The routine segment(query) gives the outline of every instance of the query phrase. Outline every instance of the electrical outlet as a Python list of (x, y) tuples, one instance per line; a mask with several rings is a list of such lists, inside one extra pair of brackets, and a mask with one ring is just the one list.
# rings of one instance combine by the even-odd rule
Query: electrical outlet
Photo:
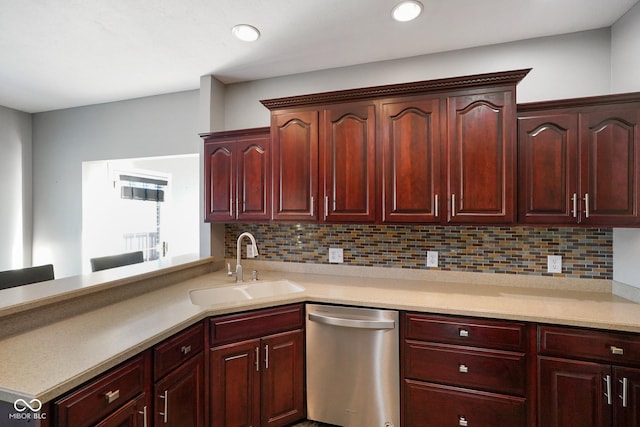
[(251, 244), (247, 244), (246, 246), (247, 258), (255, 258), (256, 256), (256, 255), (253, 249), (253, 245)]
[(343, 263), (343, 249), (341, 248), (329, 248), (329, 263)]
[(554, 255), (548, 255), (547, 258), (547, 269), (548, 273), (562, 273), (562, 256)]
[(427, 267), (438, 267), (438, 252), (436, 251), (427, 251)]

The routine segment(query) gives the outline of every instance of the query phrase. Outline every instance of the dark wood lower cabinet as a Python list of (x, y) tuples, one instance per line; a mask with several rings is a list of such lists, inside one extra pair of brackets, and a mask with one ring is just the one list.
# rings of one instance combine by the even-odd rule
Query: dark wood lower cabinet
[(155, 398), (155, 426), (180, 427), (204, 427), (204, 358), (202, 352), (183, 364), (155, 384), (154, 392)]
[(404, 386), (405, 406), (405, 411), (403, 415), (404, 425), (410, 427), (493, 427), (502, 426), (517, 427), (526, 425), (526, 418), (525, 399), (516, 397), (450, 386), (409, 380), (405, 380)]
[(299, 330), (273, 335), (262, 339), (262, 348), (264, 352), (265, 369), (262, 374), (261, 392), (262, 402), (262, 426), (281, 426), (300, 419), (304, 417), (306, 412), (304, 396), (304, 332)]
[(210, 354), (211, 374), (210, 386), (211, 392), (210, 406), (212, 426), (258, 426), (260, 422), (260, 376), (259, 363), (260, 339), (254, 339), (213, 348)]
[(540, 379), (539, 408), (540, 426), (565, 427), (573, 426), (596, 427), (640, 427), (640, 369), (616, 367), (606, 364), (548, 357), (539, 357), (539, 373)]
[(539, 425), (553, 427), (610, 427), (612, 422), (610, 410), (607, 404), (606, 387), (605, 378), (611, 368), (607, 365), (580, 361), (539, 357)]
[(618, 404), (615, 408), (615, 426), (640, 427), (640, 369), (626, 368), (617, 368), (614, 368), (614, 382), (616, 385), (616, 390), (620, 391), (618, 398)]
[(260, 338), (234, 343), (213, 348), (211, 352), (211, 412), (212, 426), (223, 427), (266, 426), (283, 426), (304, 418), (306, 412), (304, 398), (304, 356), (303, 343), (304, 335), (302, 329)]

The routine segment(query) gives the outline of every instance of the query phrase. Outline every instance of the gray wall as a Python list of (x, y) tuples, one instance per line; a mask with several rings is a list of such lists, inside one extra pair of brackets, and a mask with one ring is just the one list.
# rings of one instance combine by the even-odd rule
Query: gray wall
[(26, 113), (0, 106), (0, 183), (2, 183), (2, 208), (0, 208), (0, 271), (10, 269), (26, 267), (31, 265), (32, 194), (32, 172), (31, 167), (32, 145), (32, 136), (31, 115)]
[(611, 39), (609, 29), (596, 30), (552, 37), (548, 37), (476, 48), (320, 71), (228, 85), (224, 94), (225, 108), (225, 129), (236, 129), (269, 125), (269, 111), (259, 103), (259, 99), (265, 99), (319, 92), (458, 76), (488, 72), (528, 68), (534, 68), (518, 87), (518, 102), (522, 102), (605, 94), (610, 93), (610, 72)]
[[(202, 144), (198, 134), (198, 119), (199, 91), (190, 91), (165, 95), (35, 114), (33, 118), (33, 182), (34, 186), (33, 263), (53, 262), (55, 266), (57, 277), (79, 274), (81, 270), (82, 202), (82, 161), (174, 155), (200, 152)], [(203, 225), (203, 233), (208, 236), (208, 230)]]
[[(640, 91), (640, 31), (640, 3), (638, 3), (612, 27), (612, 53), (611, 57), (612, 79), (612, 92), (627, 92)], [(640, 267), (638, 263), (640, 256), (640, 229), (614, 229), (614, 280), (640, 288)]]

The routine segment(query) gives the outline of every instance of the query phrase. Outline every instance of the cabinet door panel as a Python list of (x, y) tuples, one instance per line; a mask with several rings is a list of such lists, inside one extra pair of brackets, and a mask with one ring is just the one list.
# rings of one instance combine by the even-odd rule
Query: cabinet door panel
[(639, 126), (640, 120), (640, 107), (615, 109), (609, 108), (605, 111), (580, 114), (580, 130), (582, 166), (581, 183), (581, 193), (588, 196), (588, 208), (587, 199), (583, 200), (585, 216), (584, 222), (598, 224), (633, 224), (638, 222), (638, 193), (640, 157), (638, 151), (640, 144)]
[(515, 177), (515, 104), (512, 91), (501, 92), (453, 97), (449, 97), (449, 111), (448, 166), (450, 209), (448, 222), (459, 223), (501, 223), (514, 221), (515, 211), (514, 189)]
[(270, 216), (270, 181), (269, 166), (270, 162), (269, 153), (269, 135), (263, 137), (238, 141), (237, 149), (238, 161), (238, 172), (237, 195), (238, 199), (237, 216), (239, 220), (268, 220)]
[(351, 105), (331, 107), (323, 112), (323, 154), (322, 158), (324, 182), (324, 218), (329, 221), (350, 221), (369, 222), (375, 220), (375, 105)]
[(615, 425), (627, 427), (640, 427), (640, 369), (622, 368), (614, 368), (615, 400)]
[(383, 222), (408, 222), (432, 223), (440, 221), (440, 212), (444, 206), (441, 203), (440, 147), (443, 140), (441, 129), (440, 98), (427, 99), (395, 101), (382, 101), (382, 141), (383, 147), (382, 162)]
[(202, 353), (192, 358), (173, 371), (155, 385), (155, 425), (173, 427), (204, 427), (204, 363)]
[(281, 114), (272, 116), (273, 158), (273, 177), (274, 207), (273, 218), (279, 220), (312, 220), (317, 219), (318, 167), (318, 113), (314, 111)]
[(605, 378), (612, 373), (609, 365), (554, 358), (539, 357), (539, 425), (551, 427), (610, 427), (612, 420), (611, 406), (607, 405)]
[[(518, 121), (519, 131), (519, 163), (520, 181), (519, 185), (520, 221), (528, 223), (578, 223), (577, 184), (578, 179), (577, 126), (577, 114), (557, 114), (540, 116), (520, 117)], [(576, 201), (575, 212), (573, 203), (574, 197)]]
[(207, 143), (205, 146), (205, 155), (206, 159), (205, 168), (205, 175), (208, 179), (205, 182), (205, 187), (206, 219), (210, 221), (228, 221), (235, 218), (233, 207), (235, 195), (235, 156), (233, 143)]
[(304, 339), (302, 330), (297, 330), (267, 337), (261, 339), (264, 353), (264, 367), (262, 383), (262, 426), (283, 426), (304, 418), (306, 414), (304, 402)]
[(260, 340), (256, 339), (213, 348), (211, 352), (211, 400), (210, 407), (212, 424), (218, 427), (243, 427), (258, 426), (260, 422), (260, 378), (258, 353), (260, 348)]

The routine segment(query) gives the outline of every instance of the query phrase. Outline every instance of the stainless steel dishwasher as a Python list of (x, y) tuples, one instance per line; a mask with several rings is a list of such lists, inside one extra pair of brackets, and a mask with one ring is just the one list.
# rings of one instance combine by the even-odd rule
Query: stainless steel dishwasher
[(307, 412), (310, 420), (346, 427), (400, 427), (399, 388), (399, 316), (397, 311), (322, 305), (306, 304)]

